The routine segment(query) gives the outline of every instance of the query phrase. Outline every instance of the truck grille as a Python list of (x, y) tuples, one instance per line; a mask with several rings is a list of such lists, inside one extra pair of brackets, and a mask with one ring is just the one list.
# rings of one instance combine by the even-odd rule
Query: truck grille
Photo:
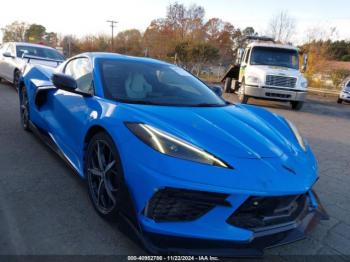
[(258, 231), (266, 227), (284, 224), (293, 222), (301, 217), (309, 203), (309, 200), (306, 194), (300, 195), (277, 197), (251, 197), (228, 218), (227, 222), (232, 225), (243, 228), (249, 229), (254, 231)]
[(280, 87), (295, 88), (297, 79), (294, 77), (289, 77), (273, 75), (267, 75), (266, 78), (266, 85)]

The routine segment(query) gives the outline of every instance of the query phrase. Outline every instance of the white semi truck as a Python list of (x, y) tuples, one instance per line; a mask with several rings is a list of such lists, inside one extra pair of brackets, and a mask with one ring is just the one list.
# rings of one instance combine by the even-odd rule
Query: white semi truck
[[(280, 101), (289, 102), (294, 110), (301, 110), (306, 97), (308, 84), (306, 79), (303, 76), (299, 68), (299, 52), (297, 48), (290, 45), (284, 45), (275, 43), (272, 39), (264, 37), (251, 37), (247, 39), (249, 42), (245, 49), (239, 49), (237, 63), (229, 68), (222, 80), (225, 83), (224, 88), (224, 92), (236, 92), (241, 103), (247, 103), (249, 98), (253, 98)], [(304, 56), (303, 70), (306, 70), (307, 60), (307, 56)]]

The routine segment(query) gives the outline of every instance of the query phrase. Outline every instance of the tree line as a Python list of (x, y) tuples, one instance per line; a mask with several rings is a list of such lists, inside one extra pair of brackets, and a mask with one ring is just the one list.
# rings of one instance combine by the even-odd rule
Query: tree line
[(18, 21), (6, 26), (3, 30), (3, 42), (14, 41), (21, 41), (46, 44), (54, 47), (61, 46), (65, 55), (68, 57), (82, 52), (93, 51), (106, 51), (138, 56), (148, 56), (177, 63), (192, 70), (197, 71), (205, 64), (210, 63), (214, 63), (218, 65), (226, 65), (231, 64), (236, 52), (236, 49), (247, 35), (252, 35), (256, 34), (254, 28), (248, 27), (242, 30), (234, 26), (230, 23), (219, 18), (211, 18), (205, 21), (205, 11), (203, 7), (195, 4), (188, 6), (175, 2), (167, 7), (165, 17), (156, 19), (151, 22), (144, 32), (134, 29), (127, 30), (120, 32), (115, 36), (113, 48), (111, 46), (111, 38), (108, 34), (89, 35), (79, 38), (72, 35), (67, 35), (63, 36), (53, 32), (47, 32), (46, 28), (42, 25), (34, 24), (28, 24)]
[[(233, 63), (239, 47), (244, 46), (244, 39), (248, 36), (259, 34), (251, 26), (243, 29), (236, 27), (230, 23), (219, 18), (205, 19), (205, 9), (201, 6), (195, 4), (188, 6), (176, 2), (168, 5), (164, 17), (155, 19), (151, 22), (144, 32), (134, 29), (126, 30), (118, 33), (114, 38), (112, 48), (110, 35), (104, 34), (93, 34), (78, 38), (72, 35), (61, 35), (54, 32), (48, 32), (44, 25), (26, 23), (17, 21), (3, 28), (3, 42), (14, 41), (21, 41), (45, 44), (54, 47), (60, 46), (65, 56), (69, 57), (82, 52), (97, 51), (105, 51), (138, 56), (147, 56), (176, 63), (198, 74), (205, 64), (227, 66)], [(331, 41), (331, 34), (336, 30), (332, 28), (331, 33), (324, 32), (324, 29), (313, 30), (309, 40), (304, 44), (300, 46), (301, 51), (309, 53), (309, 65), (308, 74), (311, 80), (313, 74), (321, 71), (325, 61), (331, 60), (350, 61), (350, 41)], [(286, 10), (272, 16), (267, 26), (266, 34), (273, 36), (277, 42), (288, 43), (295, 33), (296, 21)]]

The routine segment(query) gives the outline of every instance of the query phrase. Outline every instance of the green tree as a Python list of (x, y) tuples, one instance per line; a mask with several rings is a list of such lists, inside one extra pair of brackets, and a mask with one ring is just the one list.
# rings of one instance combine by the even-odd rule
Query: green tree
[(31, 24), (25, 33), (25, 38), (27, 42), (37, 43), (45, 40), (44, 38), (46, 34), (46, 29), (44, 26), (37, 24)]
[(126, 30), (122, 32), (118, 33), (118, 34), (115, 39), (115, 51), (119, 53), (138, 56), (142, 55), (144, 50), (143, 51), (142, 42), (142, 36), (139, 30), (135, 29), (129, 29), (131, 30)]
[(194, 71), (196, 72), (197, 76), (200, 74), (202, 67), (204, 64), (213, 62), (219, 58), (219, 50), (213, 46), (207, 43), (200, 43), (193, 45), (191, 51), (191, 59), (194, 63)]

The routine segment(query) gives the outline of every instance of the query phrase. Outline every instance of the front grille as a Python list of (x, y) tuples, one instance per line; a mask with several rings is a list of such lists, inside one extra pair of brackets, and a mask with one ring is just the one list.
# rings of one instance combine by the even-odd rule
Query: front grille
[(265, 95), (269, 97), (276, 98), (281, 98), (286, 99), (291, 98), (291, 95), (287, 94), (274, 93), (266, 92)]
[(217, 205), (226, 206), (231, 206), (229, 202), (226, 201), (228, 194), (215, 193), (199, 191), (168, 188), (164, 188), (156, 192), (146, 206), (144, 210), (144, 215), (158, 222), (190, 221), (197, 219), (208, 212)]
[(228, 218), (227, 222), (232, 225), (242, 228), (254, 230), (260, 230), (266, 227), (278, 225), (293, 222), (299, 218), (304, 212), (309, 204), (309, 199), (306, 194), (301, 195), (277, 197), (251, 197), (247, 200)]
[(267, 75), (266, 78), (266, 85), (280, 87), (295, 88), (297, 79), (295, 77), (291, 77), (272, 75)]

